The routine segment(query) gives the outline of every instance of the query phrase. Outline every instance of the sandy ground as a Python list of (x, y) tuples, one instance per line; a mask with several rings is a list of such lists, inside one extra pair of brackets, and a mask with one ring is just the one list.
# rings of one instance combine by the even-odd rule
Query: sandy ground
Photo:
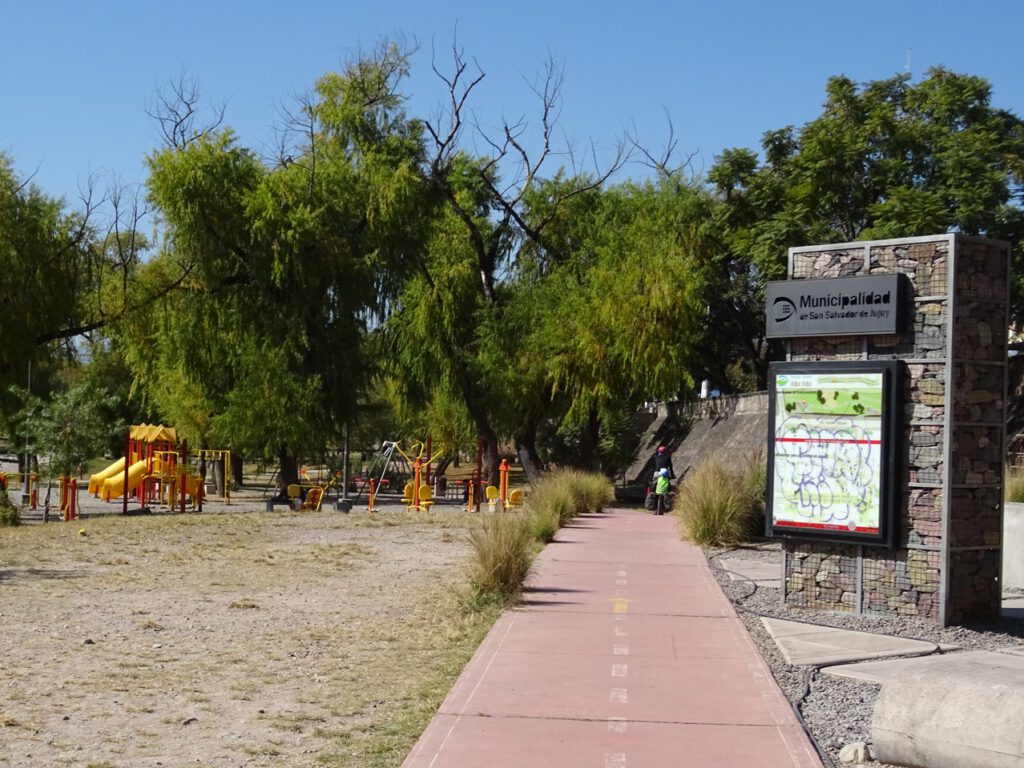
[(443, 664), (443, 646), (459, 629), (439, 620), (456, 586), (465, 583), (467, 517), (454, 508), (432, 512), (429, 520), (391, 508), (372, 516), (358, 509), (348, 516), (333, 512), (242, 512), (247, 505), (236, 500), (228, 514), (211, 507), (202, 515), (104, 516), (73, 522), (0, 529), (0, 766), (79, 766), (94, 768), (132, 768), (144, 766), (305, 766), (326, 755), (329, 765), (365, 765), (359, 757), (345, 756), (345, 744), (408, 710), (408, 701), (425, 683), (418, 674)]

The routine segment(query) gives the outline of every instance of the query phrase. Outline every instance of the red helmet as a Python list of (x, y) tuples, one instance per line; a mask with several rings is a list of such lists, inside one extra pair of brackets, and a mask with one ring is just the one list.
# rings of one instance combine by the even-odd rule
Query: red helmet
[(657, 448), (657, 452), (660, 453), (664, 453), (666, 450), (666, 446), (662, 445)]

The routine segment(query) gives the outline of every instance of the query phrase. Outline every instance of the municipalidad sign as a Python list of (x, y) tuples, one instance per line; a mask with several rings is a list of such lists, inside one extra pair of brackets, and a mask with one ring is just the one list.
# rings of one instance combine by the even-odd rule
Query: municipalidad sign
[(768, 338), (784, 338), (808, 336), (869, 335), (897, 333), (900, 327), (901, 287), (900, 274), (877, 275), (822, 279), (775, 281), (768, 283), (766, 297), (766, 334)]

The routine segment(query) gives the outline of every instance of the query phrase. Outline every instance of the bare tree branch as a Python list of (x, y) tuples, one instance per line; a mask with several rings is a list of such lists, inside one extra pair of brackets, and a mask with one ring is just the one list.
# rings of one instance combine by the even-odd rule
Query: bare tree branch
[(308, 91), (292, 96), (292, 105), (282, 102), (278, 109), (281, 120), (281, 126), (275, 130), (277, 141), (276, 155), (269, 164), (279, 167), (286, 167), (294, 164), (308, 171), (307, 194), (312, 200), (315, 182), (319, 131), (320, 127), (317, 118), (316, 102), (312, 93)]
[(166, 146), (181, 149), (191, 143), (215, 132), (223, 123), (225, 115), (225, 106), (221, 104), (211, 109), (211, 117), (204, 123), (197, 126), (197, 120), (200, 114), (199, 104), (202, 97), (197, 80), (190, 78), (183, 72), (174, 80), (168, 81), (165, 85), (155, 90), (146, 107), (146, 113), (156, 122), (161, 136)]
[[(429, 165), (431, 177), (454, 212), (465, 224), (471, 245), (477, 256), (484, 295), (491, 302), (495, 301), (494, 273), (502, 253), (509, 252), (518, 238), (530, 239), (552, 253), (555, 248), (545, 240), (543, 231), (559, 213), (560, 206), (569, 199), (602, 186), (623, 166), (629, 155), (621, 141), (609, 166), (601, 169), (594, 150), (595, 170), (593, 176), (573, 174), (580, 181), (558, 197), (542, 220), (530, 223), (522, 207), (526, 196), (541, 180), (543, 167), (554, 153), (553, 138), (558, 117), (563, 81), (562, 67), (550, 55), (537, 79), (527, 84), (539, 100), (539, 150), (531, 153), (527, 139), (528, 122), (524, 117), (514, 121), (504, 120), (496, 136), (475, 122), (476, 135), (491, 149), (489, 155), (475, 167), (475, 174), (494, 199), (499, 215), (485, 235), (473, 212), (465, 209), (458, 199), (449, 175), (451, 160), (456, 152), (465, 120), (466, 101), (485, 75), (477, 65), (475, 75), (468, 74), (469, 66), (460, 47), (452, 45), (452, 74), (444, 74), (434, 61), (432, 68), (447, 90), (447, 105), (435, 121), (427, 123), (427, 130), (434, 143), (434, 153)], [(512, 169), (511, 181), (500, 183), (500, 170), (507, 166)], [(575, 158), (570, 147), (569, 156), (575, 166)]]
[(477, 72), (466, 75), (469, 63), (465, 60), (463, 49), (453, 42), (451, 51), (454, 71), (450, 76), (443, 73), (436, 62), (436, 54), (432, 52), (431, 66), (434, 73), (447, 87), (448, 101), (446, 109), (440, 113), (434, 122), (425, 121), (425, 126), (435, 145), (434, 159), (430, 162), (432, 170), (436, 172), (449, 162), (457, 147), (457, 142), (463, 126), (465, 104), (470, 95), (485, 77), (485, 73), (474, 59), (473, 64)]
[(699, 151), (692, 152), (685, 157), (681, 163), (673, 165), (673, 158), (678, 146), (678, 140), (675, 135), (674, 126), (669, 109), (665, 108), (664, 112), (669, 132), (664, 148), (659, 155), (655, 156), (649, 148), (640, 142), (635, 131), (629, 134), (629, 140), (634, 150), (638, 151), (642, 156), (641, 164), (656, 172), (660, 178), (671, 179), (677, 177), (688, 171), (691, 176), (694, 172), (692, 160), (699, 155)]

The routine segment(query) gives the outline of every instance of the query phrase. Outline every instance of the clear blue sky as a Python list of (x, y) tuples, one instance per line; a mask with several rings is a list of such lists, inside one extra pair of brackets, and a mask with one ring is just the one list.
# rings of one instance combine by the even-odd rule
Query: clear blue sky
[[(0, 70), (4, 74), (0, 112), (0, 150), (12, 156), (19, 175), (30, 175), (45, 192), (74, 201), (79, 184), (90, 174), (116, 174), (129, 183), (145, 179), (144, 156), (160, 143), (156, 128), (144, 110), (155, 88), (184, 72), (199, 80), (209, 103), (226, 102), (226, 119), (247, 146), (263, 151), (272, 147), (279, 105), (291, 95), (310, 89), (318, 76), (336, 69), (358, 49), (398, 35), (420, 43), (408, 89), (411, 112), (430, 117), (445, 94), (430, 70), (431, 49), (445, 65), (453, 37), (487, 74), (471, 106), (481, 123), (495, 125), (503, 116), (535, 118), (535, 98), (523, 80), (535, 77), (550, 53), (565, 67), (560, 129), (581, 147), (593, 140), (604, 151), (629, 127), (655, 148), (663, 144), (667, 134), (664, 110), (671, 112), (681, 153), (697, 152), (696, 170), (706, 169), (723, 147), (756, 146), (763, 132), (790, 124), (800, 125), (820, 113), (827, 77), (840, 73), (864, 83), (910, 69), (916, 79), (936, 64), (987, 78), (993, 86), (993, 104), (1024, 116), (1024, 80), (1015, 43), (1024, 24), (1024, 3), (1017, 0), (958, 2), (943, 0), (773, 0), (626, 2), (555, 0), (507, 3), (391, 0), (359, 3), (341, 0), (240, 1), (0, 0)], [(645, 174), (639, 165), (625, 172), (633, 177)]]

